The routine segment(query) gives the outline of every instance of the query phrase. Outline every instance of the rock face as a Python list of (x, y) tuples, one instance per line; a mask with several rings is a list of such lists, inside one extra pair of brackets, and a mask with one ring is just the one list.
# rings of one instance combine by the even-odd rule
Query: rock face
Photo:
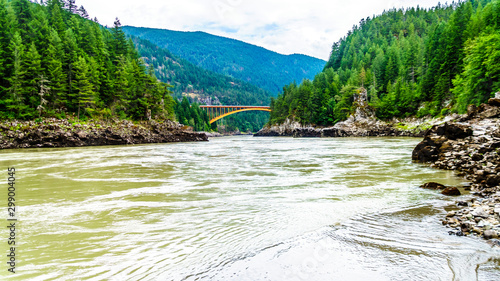
[[(426, 163), (430, 163), (432, 167), (457, 171), (459, 175), (464, 176), (472, 182), (470, 187), (472, 194), (478, 197), (467, 202), (461, 201), (456, 204), (461, 207), (465, 207), (453, 216), (447, 218), (443, 223), (454, 228), (450, 233), (460, 235), (479, 235), (489, 239), (497, 237), (500, 232), (500, 132), (500, 103), (498, 97), (490, 100), (488, 104), (483, 104), (479, 106), (469, 106), (467, 115), (460, 118), (455, 122), (449, 122), (442, 125), (432, 127), (425, 135), (423, 141), (416, 146), (412, 153), (413, 160)], [(453, 193), (450, 189), (448, 192)]]
[(293, 130), (293, 137), (321, 137), (322, 135), (322, 134), (321, 130), (316, 129), (312, 127), (308, 127), (304, 128), (297, 128)]
[(0, 124), (0, 148), (4, 149), (15, 148), (65, 147), (113, 145), (152, 143), (178, 142), (197, 141), (207, 141), (208, 137), (203, 133), (198, 133), (190, 131), (183, 127), (179, 124), (171, 121), (166, 121), (162, 123), (151, 121), (135, 124), (129, 121), (114, 122), (110, 123), (98, 122), (90, 122), (84, 125), (71, 123), (67, 120), (51, 119), (46, 119), (39, 123), (31, 121), (5, 121)]

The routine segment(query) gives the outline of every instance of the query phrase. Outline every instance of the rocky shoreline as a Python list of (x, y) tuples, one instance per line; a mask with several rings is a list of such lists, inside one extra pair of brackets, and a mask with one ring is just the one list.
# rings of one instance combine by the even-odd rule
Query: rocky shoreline
[(449, 233), (461, 236), (473, 235), (489, 239), (496, 245), (500, 245), (499, 237), (500, 233), (500, 134), (500, 98), (489, 99), (488, 104), (484, 104), (478, 107), (470, 106), (467, 115), (450, 122), (434, 127), (427, 131), (422, 142), (417, 145), (412, 154), (413, 160), (425, 163), (430, 163), (432, 167), (457, 171), (459, 176), (463, 176), (470, 181), (472, 185), (464, 187), (471, 191), (472, 197), (467, 200), (460, 200), (456, 202), (457, 210), (448, 212), (447, 216), (443, 220), (443, 224), (451, 228)]
[(320, 128), (309, 125), (303, 126), (299, 123), (288, 119), (282, 124), (267, 126), (253, 135), (257, 137), (273, 137), (280, 136), (297, 137), (321, 138), (328, 137), (375, 137), (394, 136), (417, 137), (423, 137), (428, 127), (433, 125), (425, 124), (421, 126), (413, 124), (412, 128), (408, 129), (400, 128), (404, 126), (402, 122), (393, 122), (389, 123), (374, 119), (356, 120), (354, 118), (338, 123), (332, 127)]
[(366, 92), (362, 92), (354, 96), (356, 107), (355, 113), (346, 120), (338, 123), (331, 127), (322, 128), (311, 125), (304, 125), (290, 119), (285, 120), (282, 124), (268, 125), (255, 134), (256, 137), (271, 136), (312, 137), (372, 137), (395, 136), (418, 137), (423, 137), (426, 131), (435, 124), (443, 123), (447, 120), (433, 119), (424, 119), (410, 118), (403, 120), (394, 120), (387, 122), (382, 121), (376, 118), (374, 108), (368, 105)]
[(150, 121), (146, 121), (134, 123), (126, 120), (122, 121), (112, 121), (108, 122), (100, 121), (91, 121), (84, 123), (75, 122), (65, 119), (46, 118), (39, 122), (31, 121), (2, 121), (0, 124), (0, 149), (31, 148), (58, 147), (71, 147), (136, 144), (176, 142), (208, 141), (207, 134), (194, 132), (183, 126), (178, 123), (169, 120), (162, 122)]

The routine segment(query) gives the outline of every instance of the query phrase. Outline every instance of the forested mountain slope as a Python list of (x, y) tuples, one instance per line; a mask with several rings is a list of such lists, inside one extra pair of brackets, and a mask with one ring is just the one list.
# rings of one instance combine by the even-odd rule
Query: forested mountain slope
[(304, 55), (282, 55), (263, 48), (236, 40), (217, 36), (202, 32), (183, 32), (160, 29), (144, 28), (125, 26), (124, 31), (128, 34), (140, 37), (168, 50), (175, 55), (185, 59), (202, 68), (239, 79), (253, 84), (270, 92), (274, 95), (281, 91), (283, 86), (294, 81), (301, 81), (306, 78), (311, 79), (324, 68), (325, 61)]
[(119, 21), (109, 31), (90, 19), (83, 7), (77, 8), (74, 1), (48, 0), (42, 5), (25, 0), (0, 0), (0, 118), (10, 118), (33, 119), (39, 117), (64, 117), (68, 114), (76, 114), (79, 118), (96, 117), (101, 118), (116, 117), (140, 120), (150, 118), (174, 118), (174, 103), (166, 84), (160, 82), (147, 70), (131, 42), (127, 40)]
[(190, 97), (191, 101), (207, 104), (242, 105), (268, 105), (270, 101), (269, 94), (263, 90), (249, 83), (227, 76), (203, 69), (186, 60), (173, 55), (169, 51), (154, 44), (144, 39), (134, 36), (130, 36), (139, 53), (145, 62), (145, 63), (154, 68), (156, 76), (160, 81), (165, 82), (173, 86), (171, 89), (177, 99), (182, 99), (183, 94)]
[(404, 10), (392, 9), (374, 18), (363, 19), (346, 36), (333, 45), (331, 56), (323, 72), (317, 75), (313, 81), (304, 81), (301, 85), (291, 84), (285, 87), (283, 94), (271, 102), (272, 109), (271, 123), (282, 122), (287, 118), (292, 118), (305, 124), (330, 125), (344, 119), (352, 112), (353, 104), (352, 94), (362, 87), (367, 88), (369, 101), (380, 118), (404, 117), (415, 115), (419, 117), (428, 115), (435, 116), (455, 112), (464, 112), (469, 104), (478, 104), (485, 101), (500, 89), (500, 1), (480, 0), (471, 0), (434, 7), (430, 9), (412, 8)]

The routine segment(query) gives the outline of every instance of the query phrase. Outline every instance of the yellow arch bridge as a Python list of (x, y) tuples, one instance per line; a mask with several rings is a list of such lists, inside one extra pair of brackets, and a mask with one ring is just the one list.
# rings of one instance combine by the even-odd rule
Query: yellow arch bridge
[(216, 106), (204, 105), (200, 105), (200, 108), (204, 109), (207, 112), (210, 119), (209, 123), (211, 124), (227, 116), (237, 113), (247, 111), (264, 111), (271, 112), (270, 106)]

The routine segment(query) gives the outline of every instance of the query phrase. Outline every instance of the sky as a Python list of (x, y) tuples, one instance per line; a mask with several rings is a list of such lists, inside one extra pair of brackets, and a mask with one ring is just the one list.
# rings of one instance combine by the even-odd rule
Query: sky
[(102, 25), (112, 26), (116, 16), (120, 19), (121, 25), (167, 29), (179, 31), (202, 31), (217, 35), (244, 41), (283, 54), (291, 54), (295, 53), (304, 54), (322, 59), (328, 60), (332, 44), (346, 35), (349, 30), (363, 18), (372, 17), (392, 8), (414, 7), (418, 5), (422, 8), (434, 7), (438, 4), (439, 0), (75, 0), (78, 6), (83, 5), (92, 18), (96, 17)]

